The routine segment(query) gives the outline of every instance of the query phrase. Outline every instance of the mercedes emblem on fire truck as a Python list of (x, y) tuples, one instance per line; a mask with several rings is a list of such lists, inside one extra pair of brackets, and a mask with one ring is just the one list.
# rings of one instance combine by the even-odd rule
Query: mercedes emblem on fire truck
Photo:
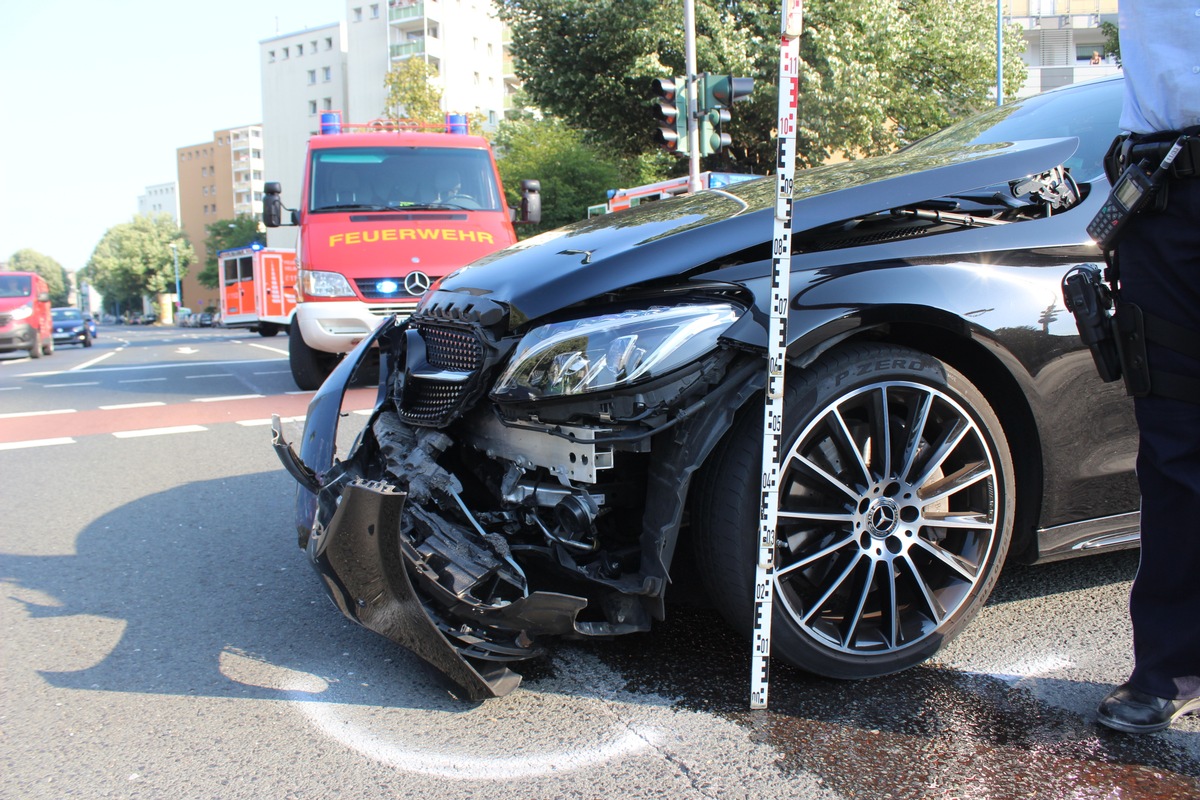
[(419, 271), (415, 271), (408, 274), (404, 280), (404, 287), (411, 295), (418, 296), (423, 294), (427, 291), (431, 284), (431, 278), (426, 274)]

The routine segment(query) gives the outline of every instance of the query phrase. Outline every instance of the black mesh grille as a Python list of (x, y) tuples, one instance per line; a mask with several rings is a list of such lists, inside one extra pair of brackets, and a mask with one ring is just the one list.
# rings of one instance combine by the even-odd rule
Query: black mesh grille
[(437, 368), (465, 372), (473, 372), (480, 367), (483, 352), (482, 347), (474, 335), (466, 331), (452, 330), (421, 325), (419, 330), (426, 345), (426, 356), (430, 365)]
[[(463, 412), (462, 406), (478, 383), (484, 358), (484, 348), (472, 331), (424, 325), (418, 325), (417, 330), (424, 344), (424, 364), (413, 363), (411, 351), (407, 372), (401, 412), (407, 423), (435, 426), (446, 424)], [(457, 373), (449, 380), (437, 373)]]

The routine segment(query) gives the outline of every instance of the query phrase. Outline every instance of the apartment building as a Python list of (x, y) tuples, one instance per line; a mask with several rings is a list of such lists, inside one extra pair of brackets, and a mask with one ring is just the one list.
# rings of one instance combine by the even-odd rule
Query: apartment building
[[(260, 41), (264, 139), (267, 179), (281, 182), (283, 204), (290, 208), (298, 204), (308, 137), (319, 129), (321, 112), (339, 110), (345, 122), (364, 123), (381, 117), (386, 103), (385, 77), (393, 65), (409, 58), (421, 58), (435, 68), (445, 112), (478, 113), (489, 128), (497, 125), (517, 86), (506, 50), (505, 29), (496, 16), (492, 0), (347, 0), (344, 20), (308, 30), (273, 37)], [(268, 232), (270, 246), (294, 247), (295, 229), (283, 228)]]
[(1104, 22), (1117, 23), (1118, 0), (1001, 0), (1001, 11), (1006, 21), (1020, 25), (1024, 32), (1027, 47), (1024, 58), (1028, 71), (1027, 80), (1019, 94), (1025, 96), (1069, 84), (1114, 73), (1119, 69), (1114, 59), (1102, 57), (1104, 38), (1100, 25)]
[(177, 148), (179, 220), (195, 251), (196, 259), (182, 281), (181, 304), (194, 309), (218, 305), (218, 291), (201, 286), (196, 276), (202, 269), (207, 256), (204, 245), (207, 225), (241, 215), (261, 216), (264, 175), (264, 158), (263, 127), (257, 124), (215, 131), (211, 141)]
[(178, 223), (179, 219), (178, 186), (175, 182), (147, 186), (144, 194), (137, 198), (137, 215), (150, 215), (164, 213), (168, 214)]

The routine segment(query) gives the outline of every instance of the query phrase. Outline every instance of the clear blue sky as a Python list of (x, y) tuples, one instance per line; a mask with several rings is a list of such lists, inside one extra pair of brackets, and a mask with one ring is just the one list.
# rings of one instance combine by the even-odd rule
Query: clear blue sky
[(210, 141), (215, 130), (261, 122), (261, 80), (258, 59), (260, 40), (344, 19), (345, 0), (158, 0), (51, 0), (15, 0), (0, 10), (0, 63), (5, 85), (0, 134), (0, 260), (7, 260), (17, 249), (30, 248), (52, 257), (72, 272), (84, 265), (107, 228), (131, 220), (146, 186), (176, 180), (175, 148)]

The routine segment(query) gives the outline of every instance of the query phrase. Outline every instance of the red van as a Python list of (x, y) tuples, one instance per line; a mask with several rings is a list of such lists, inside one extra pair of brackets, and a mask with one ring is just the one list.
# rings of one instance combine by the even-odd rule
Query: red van
[(39, 274), (27, 272), (0, 272), (0, 353), (26, 350), (33, 359), (52, 354), (54, 349), (52, 330), (50, 297), (46, 281)]

